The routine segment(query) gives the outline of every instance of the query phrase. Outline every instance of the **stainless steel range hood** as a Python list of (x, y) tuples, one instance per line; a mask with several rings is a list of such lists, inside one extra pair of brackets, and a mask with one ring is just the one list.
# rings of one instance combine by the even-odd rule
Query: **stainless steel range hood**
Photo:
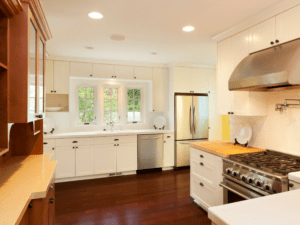
[(299, 39), (271, 48), (258, 52), (249, 55), (236, 67), (229, 80), (229, 91), (271, 91), (289, 89), (300, 88), (300, 39)]

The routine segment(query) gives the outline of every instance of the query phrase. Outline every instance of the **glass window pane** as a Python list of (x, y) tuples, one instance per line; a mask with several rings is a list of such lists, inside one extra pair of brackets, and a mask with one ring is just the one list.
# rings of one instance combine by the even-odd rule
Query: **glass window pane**
[(140, 111), (140, 100), (135, 100), (134, 103), (134, 111)]
[(118, 99), (118, 89), (114, 88), (113, 90), (112, 88), (112, 99)]
[(104, 102), (104, 110), (108, 111), (111, 110), (111, 101), (107, 100)]
[(110, 89), (106, 88), (104, 90), (104, 99), (110, 99), (111, 97)]
[(85, 100), (81, 99), (79, 101), (79, 110), (85, 110), (85, 104), (86, 106), (85, 102), (86, 104)]
[(78, 92), (79, 98), (86, 98), (86, 88), (84, 88), (80, 87), (79, 89), (78, 87)]
[(104, 122), (108, 123), (111, 122), (111, 115), (110, 117), (111, 113), (109, 111), (108, 112), (104, 112)]
[(87, 122), (91, 123), (92, 122), (94, 121), (95, 117), (94, 113), (92, 110), (91, 112), (87, 112)]
[(112, 112), (112, 121), (117, 122), (118, 120), (118, 112)]
[(112, 111), (114, 112), (118, 111), (118, 101), (116, 100), (112, 100)]
[(94, 111), (94, 101), (92, 98), (91, 100), (87, 100), (87, 111)]
[(128, 109), (126, 110), (131, 111), (133, 111), (134, 105), (133, 104), (133, 100), (128, 100)]
[(134, 112), (135, 121), (141, 121), (141, 113), (139, 112)]
[(134, 92), (134, 99), (140, 99), (141, 97), (141, 93), (140, 89), (135, 89)]
[(87, 88), (87, 98), (94, 98), (94, 88)]
[(127, 98), (129, 99), (133, 99), (133, 89), (128, 89), (127, 92)]
[(134, 120), (134, 112), (128, 112), (127, 115), (128, 122), (133, 122)]
[(80, 122), (85, 123), (86, 121), (86, 113), (84, 111), (80, 111), (79, 114), (79, 118)]
[(44, 102), (44, 44), (42, 40), (40, 38), (39, 49), (39, 97), (41, 100), (39, 102), (39, 113), (43, 113), (44, 111), (44, 106), (43, 108)]
[[(36, 43), (36, 29), (31, 20), (30, 27), (30, 45), (29, 47), (30, 55), (30, 95), (29, 108), (32, 113), (35, 113), (36, 111), (35, 107), (36, 105), (36, 91), (35, 93), (36, 85)], [(33, 88), (34, 90), (34, 91), (32, 90)]]

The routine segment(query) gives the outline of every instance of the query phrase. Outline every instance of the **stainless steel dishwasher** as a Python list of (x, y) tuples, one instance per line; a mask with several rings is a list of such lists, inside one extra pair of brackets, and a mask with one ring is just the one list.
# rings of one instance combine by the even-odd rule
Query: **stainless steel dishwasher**
[(163, 165), (163, 153), (164, 145), (163, 134), (155, 134), (153, 135), (138, 135), (138, 153), (137, 151), (138, 160), (137, 164), (138, 166), (138, 170), (161, 169)]

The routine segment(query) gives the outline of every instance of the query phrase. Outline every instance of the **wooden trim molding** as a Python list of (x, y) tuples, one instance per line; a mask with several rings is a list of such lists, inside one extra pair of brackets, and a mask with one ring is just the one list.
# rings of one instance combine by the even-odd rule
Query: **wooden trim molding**
[(0, 8), (3, 13), (8, 17), (11, 17), (17, 14), (23, 10), (23, 8), (21, 2), (18, 0), (1, 0), (0, 3)]
[(39, 0), (21, 0), (22, 3), (29, 4), (31, 12), (35, 18), (36, 21), (41, 32), (43, 37), (44, 37), (45, 41), (47, 41), (52, 38), (52, 34), (43, 10), (41, 4)]

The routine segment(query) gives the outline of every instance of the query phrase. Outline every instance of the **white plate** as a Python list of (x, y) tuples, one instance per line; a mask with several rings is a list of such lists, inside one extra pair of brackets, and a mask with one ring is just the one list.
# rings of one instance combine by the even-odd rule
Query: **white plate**
[(157, 116), (154, 120), (153, 125), (154, 123), (154, 125), (157, 129), (161, 129), (166, 126), (166, 119), (162, 116)]
[(235, 138), (237, 139), (238, 143), (243, 144), (247, 144), (247, 142), (249, 142), (252, 136), (252, 130), (251, 126), (247, 123), (242, 123), (234, 126), (233, 133)]
[(46, 107), (46, 111), (53, 112), (57, 112), (63, 109), (63, 107)]
[(43, 131), (47, 133), (51, 132), (54, 128), (55, 130), (55, 123), (52, 119), (48, 118), (45, 118), (43, 121)]

